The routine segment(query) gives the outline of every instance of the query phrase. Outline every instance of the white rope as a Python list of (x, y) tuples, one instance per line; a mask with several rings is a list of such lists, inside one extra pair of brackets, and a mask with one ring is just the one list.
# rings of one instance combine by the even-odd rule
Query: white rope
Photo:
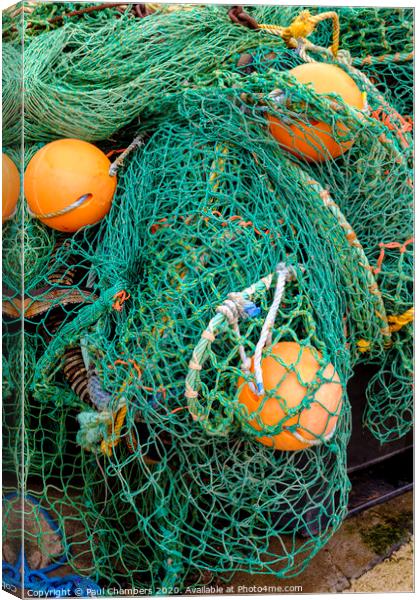
[(31, 210), (27, 204), (27, 207), (28, 212), (32, 218), (33, 217), (40, 219), (49, 219), (64, 215), (78, 208), (87, 201), (92, 198), (92, 193), (86, 193), (78, 198), (77, 200), (70, 204), (64, 207), (53, 212), (47, 213), (36, 213)]
[[(216, 308), (216, 312), (223, 314), (229, 322), (238, 338), (240, 338), (239, 318), (244, 318), (248, 315), (245, 310), (245, 306), (247, 301), (242, 294), (236, 293), (235, 292), (228, 295), (228, 299), (223, 302), (223, 304)], [(241, 343), (239, 346), (239, 352), (241, 360), (241, 368), (246, 374), (250, 374), (251, 360), (247, 355), (244, 347)]]
[[(265, 393), (261, 369), (262, 354), (265, 347), (271, 345), (272, 337), (272, 331), (287, 282), (296, 278), (295, 269), (280, 262), (276, 267), (277, 281), (273, 301), (263, 325), (258, 343), (255, 350), (254, 359), (254, 373), (256, 385), (249, 379), (248, 384), (253, 393), (263, 397)], [(240, 339), (239, 319), (246, 317), (246, 301), (242, 294), (231, 293), (221, 306), (217, 307), (216, 312), (224, 315), (235, 332)], [(283, 431), (287, 431), (296, 439), (308, 446), (314, 446), (322, 444), (330, 440), (336, 432), (336, 423), (332, 429), (327, 435), (313, 439), (309, 439), (303, 436), (297, 431), (293, 431), (285, 427)], [(240, 343), (239, 348), (242, 371), (250, 376), (251, 359), (247, 356), (244, 346)], [(196, 398), (198, 394), (187, 383), (186, 398)], [(189, 367), (195, 369), (200, 367), (193, 354), (193, 360)], [(273, 277), (269, 275), (264, 282), (268, 290)], [(211, 337), (213, 342), (214, 335), (206, 330)], [(203, 333), (202, 337), (208, 338)], [(250, 287), (248, 291), (252, 291)]]
[(296, 431), (292, 431), (286, 427), (283, 429), (295, 437), (299, 441), (309, 446), (314, 446), (323, 444), (331, 439), (334, 435), (336, 431), (337, 423), (335, 423), (331, 431), (326, 435), (322, 435), (312, 440), (305, 437), (301, 435)]
[(340, 49), (335, 57), (330, 48), (328, 48), (316, 45), (305, 38), (298, 38), (296, 50), (302, 60), (309, 63), (318, 62), (317, 60), (308, 55), (308, 51), (320, 55), (329, 60), (348, 65), (352, 65), (352, 59), (351, 54), (346, 50)]
[(279, 263), (276, 269), (278, 276), (273, 303), (268, 313), (262, 328), (260, 338), (257, 344), (254, 356), (254, 370), (257, 390), (257, 394), (261, 396), (265, 394), (263, 382), (261, 363), (263, 350), (267, 345), (271, 343), (271, 332), (275, 322), (276, 317), (284, 292), (286, 282), (294, 278), (295, 274), (294, 270), (283, 263)]

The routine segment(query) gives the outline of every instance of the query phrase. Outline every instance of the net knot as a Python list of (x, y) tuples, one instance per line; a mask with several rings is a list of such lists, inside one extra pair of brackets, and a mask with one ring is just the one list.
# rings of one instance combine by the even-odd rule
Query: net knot
[(216, 312), (222, 314), (228, 320), (229, 324), (233, 325), (238, 322), (238, 318), (246, 318), (247, 314), (246, 308), (246, 301), (242, 294), (235, 292), (231, 292), (233, 293), (228, 294), (228, 298), (220, 305), (216, 308)]
[(123, 304), (130, 298), (130, 294), (126, 292), (127, 291), (123, 289), (114, 296), (114, 302), (112, 306), (113, 308), (119, 312), (121, 312), (123, 307)]
[(197, 361), (193, 360), (192, 359), (189, 363), (188, 368), (191, 369), (196, 370), (200, 370), (202, 369), (202, 365), (200, 365)]

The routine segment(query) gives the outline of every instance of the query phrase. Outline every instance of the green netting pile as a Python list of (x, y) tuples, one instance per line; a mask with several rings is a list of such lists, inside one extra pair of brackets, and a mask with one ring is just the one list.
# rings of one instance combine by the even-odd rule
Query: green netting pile
[[(413, 253), (412, 244), (412, 61), (412, 14), (408, 11), (377, 9), (339, 9), (343, 50), (338, 59), (367, 97), (364, 111), (351, 108), (338, 97), (321, 96), (291, 77), (289, 70), (303, 62), (305, 55), (286, 46), (282, 38), (231, 23), (225, 7), (199, 7), (171, 12), (161, 10), (139, 20), (128, 10), (81, 18), (25, 35), (25, 161), (44, 143), (66, 135), (96, 142), (105, 152), (127, 147), (136, 132), (143, 141), (119, 167), (117, 192), (110, 212), (100, 223), (69, 236), (51, 230), (31, 217), (23, 203), (2, 231), (7, 294), (3, 301), (7, 339), (3, 352), (8, 381), (5, 392), (7, 473), (46, 507), (62, 529), (71, 569), (104, 585), (175, 591), (217, 576), (226, 580), (241, 571), (289, 577), (300, 573), (341, 524), (345, 516), (350, 486), (346, 469), (346, 451), (351, 432), (351, 402), (345, 390), (356, 364), (369, 364), (375, 373), (366, 390), (365, 426), (384, 444), (404, 436), (412, 426)], [(268, 131), (267, 113), (297, 127), (325, 123), (353, 144), (342, 157), (312, 164), (281, 147)], [(294, 375), (302, 397), (275, 423), (264, 418), (264, 407), (284, 392), (269, 388), (251, 419), (241, 397), (258, 384), (250, 361), (263, 345), (263, 356)], [(300, 8), (252, 7), (248, 12), (260, 23), (288, 25)], [(24, 473), (18, 472), (22, 457), (19, 443), (21, 374), (14, 366), (24, 357)], [(285, 434), (294, 442), (308, 446), (300, 451), (275, 450), (256, 440)], [(319, 400), (323, 389), (341, 389), (340, 400), (326, 412)], [(331, 32), (323, 22), (310, 38), (318, 46), (328, 47)], [(276, 355), (277, 343), (300, 348), (291, 364)], [(304, 417), (312, 407), (321, 408), (325, 421), (315, 430)], [(298, 366), (305, 355), (318, 363), (314, 373), (305, 380)], [(24, 297), (25, 339), (22, 349), (20, 297)], [(57, 551), (41, 547), (48, 563), (57, 560)], [(332, 63), (331, 54), (310, 52), (311, 58)], [(268, 314), (272, 317), (271, 333), (263, 339)], [(19, 157), (18, 148), (5, 148), (8, 155)], [(25, 269), (24, 290), (17, 273)], [(13, 541), (12, 526), (5, 537)]]
[(72, 24), (82, 22), (92, 28), (104, 26), (111, 19), (117, 18), (123, 13), (129, 12), (129, 6), (122, 3), (111, 3), (114, 5), (98, 10), (90, 10), (101, 5), (76, 2), (33, 2), (25, 1), (22, 6), (13, 6), (3, 12), (3, 39), (20, 43), (23, 37), (25, 41), (45, 32), (54, 30), (69, 22)]
[(9, 43), (3, 43), (2, 52), (2, 101), (3, 145), (18, 144), (21, 135), (22, 119), (21, 101), (22, 63), (22, 56), (18, 46)]

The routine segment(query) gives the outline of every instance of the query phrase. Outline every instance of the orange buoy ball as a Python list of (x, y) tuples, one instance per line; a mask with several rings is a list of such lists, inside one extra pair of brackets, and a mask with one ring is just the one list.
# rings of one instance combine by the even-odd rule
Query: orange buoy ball
[[(269, 127), (271, 133), (283, 147), (298, 157), (311, 161), (322, 162), (331, 158), (339, 157), (352, 147), (353, 140), (347, 138), (349, 130), (343, 123), (338, 122), (333, 129), (329, 124), (305, 118), (294, 123), (284, 122), (272, 115), (268, 115)], [(303, 84), (309, 84), (316, 93), (329, 95), (333, 93), (341, 96), (342, 100), (352, 107), (360, 110), (364, 108), (364, 97), (353, 79), (342, 69), (336, 65), (321, 63), (307, 63), (290, 70), (290, 74)]]
[(65, 232), (74, 232), (85, 226), (98, 222), (109, 212), (116, 187), (116, 176), (109, 176), (110, 161), (100, 149), (90, 143), (75, 139), (60, 139), (46, 145), (37, 152), (30, 161), (25, 171), (24, 184), (25, 197), (32, 213), (49, 227)]
[[(276, 426), (287, 416), (289, 410), (300, 405), (308, 393), (309, 387), (315, 385), (315, 392), (309, 406), (284, 421), (282, 431), (272, 436), (257, 437), (257, 441), (265, 445), (279, 450), (292, 451), (304, 449), (310, 445), (311, 441), (324, 438), (333, 432), (342, 406), (342, 387), (338, 376), (331, 362), (322, 371), (322, 377), (318, 372), (321, 368), (319, 360), (322, 355), (312, 347), (301, 345), (295, 342), (281, 342), (273, 346), (271, 355), (262, 358), (261, 365), (264, 388), (269, 397), (258, 413), (264, 426)], [(249, 413), (255, 413), (263, 403), (264, 396), (258, 396), (243, 378), (238, 379), (239, 402), (246, 406)], [(301, 438), (307, 439), (308, 443), (299, 439), (286, 428), (297, 424), (296, 431)], [(255, 418), (249, 422), (257, 431), (262, 429)], [(279, 359), (285, 364), (280, 364)]]
[(15, 164), (4, 152), (2, 155), (2, 224), (14, 214), (19, 196), (20, 190), (20, 179), (19, 172)]

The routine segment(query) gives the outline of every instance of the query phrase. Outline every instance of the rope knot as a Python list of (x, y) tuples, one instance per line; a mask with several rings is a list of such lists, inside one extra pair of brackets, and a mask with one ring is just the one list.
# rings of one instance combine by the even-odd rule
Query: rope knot
[(291, 266), (283, 262), (279, 262), (281, 263), (278, 263), (275, 270), (277, 274), (284, 274), (286, 281), (295, 281), (297, 277), (295, 269)]
[(229, 324), (233, 325), (238, 322), (238, 318), (244, 318), (247, 316), (247, 312), (245, 310), (245, 305), (246, 301), (242, 295), (236, 292), (228, 294), (228, 298), (221, 305), (216, 308), (216, 312), (224, 315), (228, 319)]
[(314, 31), (316, 24), (308, 10), (303, 10), (296, 18), (288, 27), (284, 28), (282, 36), (286, 43), (289, 43), (291, 39), (297, 40), (300, 38), (306, 38)]
[[(333, 11), (326, 12), (315, 15), (311, 15), (308, 10), (303, 10), (288, 27), (266, 24), (259, 24), (258, 27), (270, 34), (282, 37), (288, 47), (294, 48), (298, 48), (301, 55), (304, 59), (310, 61), (306, 54), (306, 48), (319, 51), (330, 53), (336, 58), (339, 50), (339, 39), (340, 31), (339, 18), (337, 13)], [(313, 33), (318, 23), (331, 18), (333, 28), (332, 41), (331, 47), (327, 49), (315, 46), (306, 39)]]

